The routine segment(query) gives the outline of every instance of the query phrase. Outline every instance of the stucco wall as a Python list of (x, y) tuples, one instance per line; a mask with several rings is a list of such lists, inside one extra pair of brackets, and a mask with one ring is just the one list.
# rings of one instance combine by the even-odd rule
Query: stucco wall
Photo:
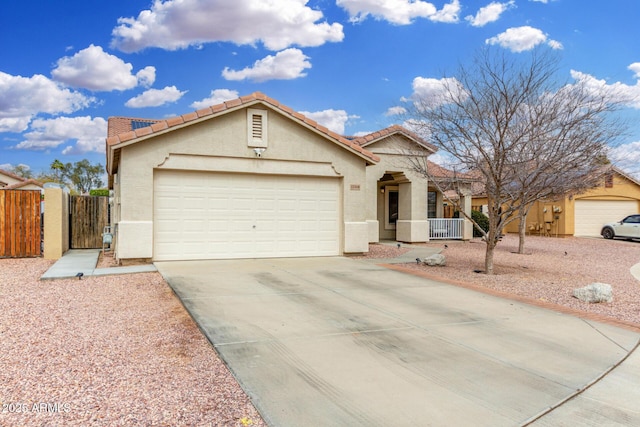
[(44, 234), (44, 259), (58, 260), (65, 252), (69, 250), (69, 194), (59, 188), (46, 188), (45, 193)]
[[(119, 220), (116, 250), (119, 258), (152, 258), (153, 244), (153, 185), (154, 169), (173, 168), (178, 164), (193, 170), (215, 170), (223, 161), (226, 166), (238, 164), (238, 172), (259, 173), (274, 173), (271, 166), (262, 169), (262, 165), (273, 165), (273, 160), (284, 160), (278, 173), (285, 174), (289, 173), (314, 175), (314, 171), (330, 169), (335, 176), (343, 179), (343, 206), (342, 247), (345, 252), (365, 252), (368, 248), (366, 239), (361, 237), (366, 231), (365, 199), (366, 195), (365, 160), (319, 135), (284, 117), (276, 111), (264, 107), (268, 112), (268, 147), (259, 160), (247, 141), (247, 109), (237, 111), (142, 141), (122, 148), (118, 172), (119, 190)], [(177, 155), (183, 156), (181, 161), (176, 161)], [(185, 162), (189, 155), (194, 161)]]

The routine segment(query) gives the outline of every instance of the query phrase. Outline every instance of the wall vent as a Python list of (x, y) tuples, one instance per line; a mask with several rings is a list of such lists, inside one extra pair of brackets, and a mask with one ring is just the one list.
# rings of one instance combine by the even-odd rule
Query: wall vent
[(248, 136), (248, 147), (259, 147), (266, 148), (268, 144), (267, 123), (267, 110), (252, 109), (248, 109), (247, 112)]

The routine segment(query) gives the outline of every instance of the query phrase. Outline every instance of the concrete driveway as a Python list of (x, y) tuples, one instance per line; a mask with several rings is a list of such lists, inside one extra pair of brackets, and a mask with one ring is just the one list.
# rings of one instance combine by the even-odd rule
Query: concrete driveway
[[(588, 385), (632, 351), (640, 336), (636, 332), (547, 310), (394, 271), (363, 261), (335, 257), (323, 258), (216, 261), (160, 262), (155, 264), (223, 358), (268, 424), (275, 426), (395, 426), (435, 425), (513, 426), (531, 423), (542, 425), (580, 425), (581, 420), (590, 420), (587, 425), (640, 425), (639, 401), (640, 361), (634, 353), (633, 370), (628, 359), (609, 376), (616, 382), (601, 382), (553, 412), (538, 419), (539, 415)], [(607, 422), (591, 424), (594, 411)]]

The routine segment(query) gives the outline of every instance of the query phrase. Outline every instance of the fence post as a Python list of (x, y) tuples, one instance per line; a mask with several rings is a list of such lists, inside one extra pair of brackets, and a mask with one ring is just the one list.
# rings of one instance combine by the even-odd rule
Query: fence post
[(60, 188), (46, 188), (45, 191), (44, 238), (44, 258), (54, 260), (61, 258), (64, 253), (69, 249), (69, 194)]

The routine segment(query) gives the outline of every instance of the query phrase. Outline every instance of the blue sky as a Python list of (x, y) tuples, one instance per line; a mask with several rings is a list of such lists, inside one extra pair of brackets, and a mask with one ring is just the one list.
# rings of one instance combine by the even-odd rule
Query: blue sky
[(640, 26), (640, 2), (636, 0), (615, 0), (608, 2), (587, 2), (583, 0), (448, 0), (444, 1), (392, 0), (129, 0), (122, 2), (110, 0), (33, 0), (27, 4), (20, 0), (3, 0), (0, 10), (0, 169), (24, 163), (35, 173), (46, 170), (54, 159), (72, 163), (85, 158), (104, 165), (104, 144), (108, 116), (168, 118), (259, 90), (344, 135), (362, 135), (402, 121), (394, 113), (414, 95), (427, 95), (438, 88), (439, 80), (487, 44), (522, 55), (535, 47), (556, 50), (562, 57), (561, 80), (587, 79), (632, 100), (622, 113), (631, 123), (630, 132), (610, 154), (617, 165), (632, 173), (640, 172)]

